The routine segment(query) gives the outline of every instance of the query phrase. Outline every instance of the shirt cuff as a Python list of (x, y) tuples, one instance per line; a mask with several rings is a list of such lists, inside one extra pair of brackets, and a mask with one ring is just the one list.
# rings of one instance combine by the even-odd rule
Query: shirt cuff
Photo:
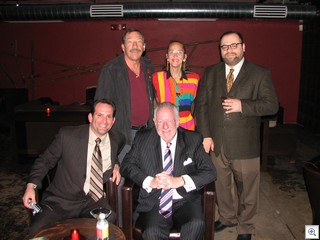
[(186, 192), (189, 192), (196, 189), (196, 187), (191, 177), (187, 175), (182, 175), (183, 181), (184, 179), (184, 183), (183, 187), (185, 188)]
[(33, 189), (36, 189), (37, 187), (37, 185), (32, 183), (27, 183), (33, 187)]
[(148, 177), (147, 176), (143, 182), (142, 187), (144, 189), (149, 193), (153, 190), (152, 189), (150, 186), (151, 182), (153, 179), (153, 177), (149, 176)]

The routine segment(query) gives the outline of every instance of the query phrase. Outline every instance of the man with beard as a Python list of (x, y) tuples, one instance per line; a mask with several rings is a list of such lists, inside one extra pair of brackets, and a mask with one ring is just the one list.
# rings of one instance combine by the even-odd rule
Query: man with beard
[(263, 67), (254, 64), (244, 59), (245, 45), (242, 35), (237, 32), (230, 31), (225, 33), (220, 37), (219, 46), (222, 62), (207, 68), (200, 83), (197, 96), (195, 114), (197, 130), (201, 132), (204, 138), (203, 144), (206, 152), (210, 154), (217, 171), (216, 187), (219, 218), (215, 223), (215, 232), (220, 231), (228, 227), (237, 225), (238, 240), (251, 240), (251, 235), (255, 233), (254, 218), (257, 212), (258, 204), (260, 173), (260, 132), (261, 116), (275, 114), (278, 109), (278, 100), (272, 82), (270, 71)]

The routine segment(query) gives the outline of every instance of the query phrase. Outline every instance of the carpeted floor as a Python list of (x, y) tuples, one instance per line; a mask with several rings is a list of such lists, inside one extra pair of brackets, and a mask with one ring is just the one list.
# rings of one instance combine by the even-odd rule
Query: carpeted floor
[(24, 207), (22, 203), (22, 198), (27, 174), (23, 173), (18, 173), (12, 170), (0, 169), (0, 184), (1, 188), (0, 205), (1, 216), (0, 221), (1, 226), (0, 235), (0, 239), (4, 240), (21, 239), (25, 239), (21, 236), (27, 236), (28, 222), (28, 216), (27, 211)]
[(4, 240), (23, 239), (27, 236), (28, 232), (28, 213), (22, 203), (22, 198), (26, 181), (30, 166), (30, 162), (18, 164), (12, 161), (12, 157), (8, 154), (10, 147), (10, 140), (5, 134), (1, 133), (0, 136), (0, 187), (1, 191), (0, 198), (0, 210), (1, 214), (0, 221), (0, 239)]

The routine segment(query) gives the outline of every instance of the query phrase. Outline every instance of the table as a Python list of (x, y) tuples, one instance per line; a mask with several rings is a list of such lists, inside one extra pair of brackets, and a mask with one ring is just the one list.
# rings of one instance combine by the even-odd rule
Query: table
[[(39, 229), (36, 233), (28, 238), (28, 239), (40, 237), (45, 237), (49, 240), (62, 240), (66, 237), (70, 236), (71, 229), (76, 228), (78, 229), (80, 234), (87, 238), (88, 240), (95, 239), (96, 233), (96, 226), (97, 220), (93, 218), (79, 218), (75, 219), (69, 219), (62, 221), (58, 222), (53, 225)], [(110, 233), (109, 240), (126, 240), (125, 236), (121, 229), (115, 225), (109, 222), (109, 235)]]
[(15, 107), (14, 112), (15, 127), (16, 157), (19, 158), (20, 156), (37, 157), (50, 145), (61, 127), (66, 126), (75, 126), (88, 123), (88, 114), (90, 111), (90, 105), (61, 105), (35, 104), (27, 103)]

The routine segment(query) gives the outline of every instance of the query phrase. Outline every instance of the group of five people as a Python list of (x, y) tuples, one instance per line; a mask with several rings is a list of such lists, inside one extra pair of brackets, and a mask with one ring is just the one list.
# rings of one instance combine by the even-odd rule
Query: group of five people
[[(128, 29), (123, 35), (121, 47), (123, 54), (110, 61), (102, 68), (97, 87), (93, 107), (88, 116), (89, 125), (62, 128), (56, 136), (53, 142), (35, 162), (31, 170), (23, 200), (24, 205), (30, 209), (29, 200), (35, 202), (35, 188), (41, 188), (42, 180), (49, 170), (57, 166), (55, 177), (43, 195), (40, 204), (43, 208), (43, 212), (36, 215), (30, 226), (31, 233), (43, 226), (68, 218), (89, 217), (90, 210), (99, 207), (110, 208), (104, 198), (96, 199), (91, 195), (92, 159), (96, 144), (96, 138), (99, 138), (102, 161), (104, 183), (111, 175), (118, 185), (125, 178), (129, 178), (140, 187), (136, 219), (142, 227), (144, 239), (167, 239), (172, 226), (178, 226), (181, 230), (181, 239), (202, 239), (205, 227), (202, 211), (201, 189), (207, 184), (215, 180), (217, 201), (217, 209), (215, 231), (220, 231), (229, 226), (237, 226), (238, 240), (249, 240), (255, 232), (254, 216), (257, 214), (260, 171), (260, 116), (275, 114), (278, 108), (278, 100), (272, 83), (270, 71), (244, 59), (245, 44), (241, 33), (232, 31), (225, 32), (218, 41), (222, 62), (206, 68), (200, 82), (199, 74), (189, 71), (186, 63), (187, 57), (186, 46), (180, 41), (174, 40), (169, 43), (166, 55), (166, 66), (163, 71), (155, 72), (150, 61), (143, 56), (145, 49), (145, 40), (143, 35), (138, 29)], [(231, 88), (227, 88), (226, 79), (230, 78), (230, 68), (232, 73)], [(116, 217), (114, 212), (108, 220), (114, 221)]]

